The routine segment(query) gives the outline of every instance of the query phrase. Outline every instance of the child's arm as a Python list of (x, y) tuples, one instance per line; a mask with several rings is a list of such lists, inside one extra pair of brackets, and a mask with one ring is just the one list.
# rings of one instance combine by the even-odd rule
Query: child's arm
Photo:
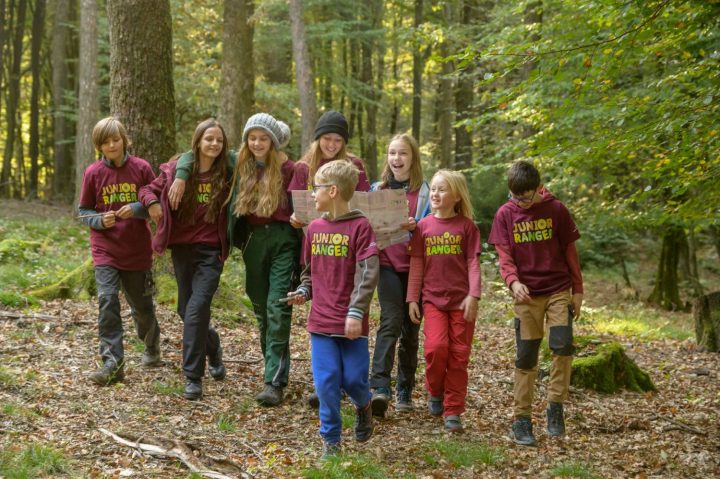
[(478, 302), (481, 296), (481, 271), (479, 257), (478, 255), (468, 258), (467, 262), (469, 285), (469, 289), (468, 294), (461, 304), (461, 308), (464, 312), (464, 319), (469, 322), (475, 320), (477, 316)]
[(139, 189), (138, 197), (142, 205), (147, 211), (152, 221), (157, 225), (159, 225), (163, 215), (159, 197), (160, 199), (167, 180), (167, 174), (163, 171), (155, 180)]
[(365, 315), (369, 310), (374, 290), (377, 286), (379, 275), (379, 258), (376, 253), (356, 263), (354, 282), (354, 287), (351, 296), (345, 323), (345, 336), (349, 339), (355, 339), (359, 337), (362, 332), (362, 322)]
[(582, 274), (580, 268), (578, 254), (574, 242), (568, 245), (566, 249), (566, 259), (570, 272), (572, 284), (572, 304), (574, 311), (575, 318), (579, 317), (583, 300), (583, 292), (584, 294)]
[(409, 302), (409, 312), (411, 321), (416, 324), (420, 324), (422, 315), (419, 303), (422, 287), (424, 272), (424, 258), (421, 256), (411, 256), (410, 261), (410, 268), (408, 276), (408, 289), (406, 302)]
[(494, 244), (499, 256), (500, 272), (505, 282), (511, 290), (515, 298), (519, 302), (525, 302), (531, 299), (528, 288), (524, 284), (519, 281), (519, 277), (517, 271), (517, 267), (512, 257), (510, 250), (510, 246), (506, 244)]
[(86, 208), (79, 205), (78, 210), (79, 216), (81, 216), (80, 220), (84, 225), (96, 230), (102, 230), (106, 229), (106, 228), (103, 222), (104, 214), (100, 215), (95, 209), (91, 208)]
[(307, 301), (312, 299), (312, 290), (311, 265), (309, 261), (301, 273), (300, 284), (294, 292), (288, 292), (287, 297), (289, 298), (287, 302), (290, 304), (298, 305), (303, 304)]

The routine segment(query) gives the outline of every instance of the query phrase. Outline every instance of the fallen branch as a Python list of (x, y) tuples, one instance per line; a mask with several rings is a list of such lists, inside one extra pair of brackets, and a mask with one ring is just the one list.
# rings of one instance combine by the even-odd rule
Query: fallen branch
[(100, 432), (112, 438), (119, 443), (145, 453), (155, 456), (172, 457), (181, 461), (193, 472), (212, 479), (235, 479), (236, 476), (227, 475), (221, 472), (214, 471), (204, 464), (203, 460), (211, 463), (215, 467), (220, 467), (240, 475), (240, 477), (247, 478), (251, 477), (232, 461), (225, 459), (217, 459), (201, 454), (196, 456), (190, 444), (173, 439), (141, 437), (135, 438), (121, 436), (103, 428), (99, 428)]
[(3, 319), (17, 320), (22, 319), (32, 319), (50, 321), (55, 320), (59, 320), (60, 318), (56, 316), (35, 313), (29, 314), (17, 312), (7, 311), (0, 311), (0, 318)]
[(260, 362), (263, 361), (263, 358), (257, 358), (253, 359), (247, 359), (249, 360), (241, 359), (223, 359), (223, 362), (230, 363), (252, 364), (255, 364)]

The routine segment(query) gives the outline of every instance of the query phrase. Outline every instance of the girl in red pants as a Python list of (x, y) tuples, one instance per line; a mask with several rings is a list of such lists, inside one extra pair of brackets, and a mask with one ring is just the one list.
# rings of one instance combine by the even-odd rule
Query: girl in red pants
[(422, 309), (426, 319), (424, 327), (424, 354), (426, 361), (426, 388), (429, 394), (428, 408), (432, 416), (444, 416), (445, 431), (461, 432), (463, 428), (459, 416), (464, 412), (468, 380), (467, 370), (481, 289), (480, 261), (481, 243), (479, 230), (472, 220), (472, 211), (467, 184), (462, 173), (441, 169), (432, 178), (430, 189), (430, 203), (433, 213), (419, 221), (408, 248), (411, 256), (407, 298), (411, 320), (419, 325), (422, 315), (419, 301), (422, 296)]

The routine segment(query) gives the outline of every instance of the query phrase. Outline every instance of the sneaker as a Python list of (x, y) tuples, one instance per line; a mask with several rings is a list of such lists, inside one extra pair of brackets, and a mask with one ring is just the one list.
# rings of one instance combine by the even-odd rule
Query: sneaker
[(369, 402), (364, 408), (356, 407), (355, 433), (355, 437), (358, 442), (365, 442), (370, 439), (374, 431), (373, 418), (373, 414), (371, 405)]
[(547, 432), (550, 437), (562, 437), (565, 433), (565, 428), (563, 407), (563, 403), (549, 402), (546, 412), (547, 416)]
[(271, 384), (266, 384), (262, 392), (256, 395), (256, 401), (260, 404), (264, 406), (274, 407), (280, 404), (283, 398), (283, 387), (274, 386)]
[(509, 437), (517, 444), (527, 446), (536, 446), (537, 443), (532, 431), (532, 423), (529, 417), (521, 417), (516, 419), (512, 425)]
[(106, 362), (102, 367), (89, 375), (89, 379), (98, 385), (105, 386), (124, 380), (124, 368), (122, 363), (118, 365), (116, 362)]
[(456, 415), (451, 415), (444, 418), (444, 428), (446, 432), (453, 433), (461, 433), (464, 429), (460, 420), (460, 416)]
[(388, 408), (388, 404), (391, 396), (390, 388), (376, 388), (373, 392), (371, 400), (371, 404), (372, 414), (377, 417), (385, 417), (385, 413)]
[(188, 400), (198, 400), (202, 398), (203, 394), (202, 387), (202, 383), (201, 379), (195, 379), (187, 378), (183, 397)]
[(429, 413), (433, 416), (437, 417), (441, 417), (444, 411), (443, 398), (439, 397), (431, 396), (428, 401), (428, 405)]
[(163, 365), (163, 360), (162, 362), (161, 356), (159, 352), (155, 353), (148, 352), (148, 349), (142, 354), (141, 365), (142, 367), (149, 368), (159, 367)]
[(412, 390), (410, 389), (398, 388), (397, 393), (396, 399), (396, 403), (395, 407), (398, 412), (411, 412), (414, 408), (412, 402)]
[(321, 459), (324, 461), (329, 459), (334, 456), (341, 454), (341, 442), (333, 443), (323, 442), (323, 450)]
[(319, 398), (316, 392), (314, 390), (308, 398), (307, 397), (307, 402), (309, 406), (313, 409), (319, 409), (319, 405), (320, 403)]
[(222, 380), (226, 377), (226, 369), (222, 360), (223, 352), (222, 347), (219, 347), (216, 355), (208, 355), (208, 367), (209, 373), (212, 378), (217, 381)]

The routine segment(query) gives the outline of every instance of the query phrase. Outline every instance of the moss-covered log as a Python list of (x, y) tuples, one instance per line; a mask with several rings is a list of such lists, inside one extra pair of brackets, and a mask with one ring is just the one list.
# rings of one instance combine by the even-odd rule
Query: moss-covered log
[(6, 263), (14, 261), (23, 261), (31, 259), (32, 254), (36, 256), (46, 246), (44, 242), (23, 240), (14, 238), (10, 238), (0, 241), (0, 263)]
[(584, 357), (578, 357), (573, 361), (572, 370), (572, 382), (574, 386), (592, 389), (604, 393), (613, 393), (623, 388), (638, 392), (655, 391), (656, 388), (649, 375), (638, 367), (633, 360), (627, 357), (622, 346), (617, 341), (598, 346), (594, 354)]
[(29, 295), (39, 299), (49, 300), (54, 299), (64, 299), (87, 296), (92, 296), (96, 295), (96, 290), (93, 264), (90, 258), (81, 265), (63, 277), (57, 282), (48, 286), (26, 292)]
[(698, 345), (705, 350), (711, 352), (720, 352), (720, 291), (701, 296), (694, 303), (693, 309), (696, 337)]

